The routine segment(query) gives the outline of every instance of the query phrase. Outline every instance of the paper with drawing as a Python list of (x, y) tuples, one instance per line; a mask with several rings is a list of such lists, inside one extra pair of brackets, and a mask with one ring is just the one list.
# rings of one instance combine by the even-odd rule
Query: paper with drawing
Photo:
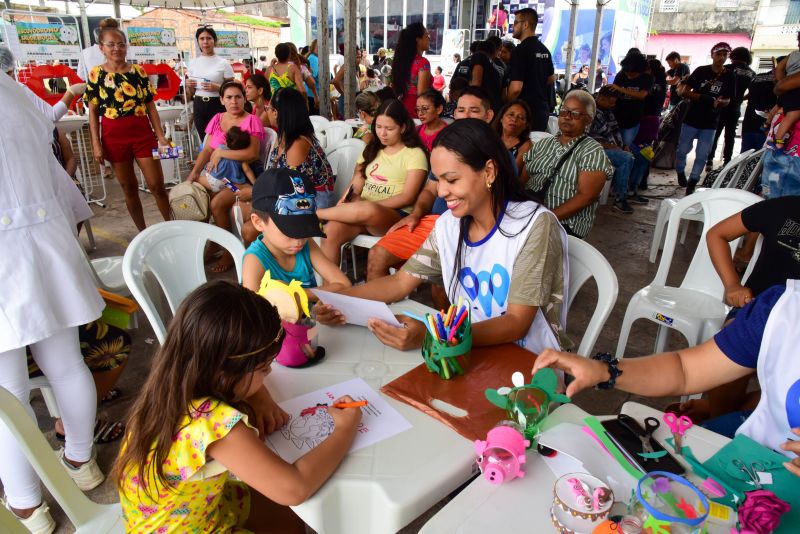
[(332, 405), (335, 399), (348, 394), (355, 400), (367, 400), (369, 405), (359, 408), (346, 408), (362, 410), (362, 419), (350, 451), (354, 451), (381, 441), (411, 428), (411, 424), (390, 405), (387, 400), (360, 378), (347, 381), (278, 403), (280, 407), (289, 414), (291, 420), (282, 428), (266, 437), (267, 444), (280, 456), (290, 464), (326, 439), (333, 432), (334, 422), (324, 407), (317, 409), (318, 404)]

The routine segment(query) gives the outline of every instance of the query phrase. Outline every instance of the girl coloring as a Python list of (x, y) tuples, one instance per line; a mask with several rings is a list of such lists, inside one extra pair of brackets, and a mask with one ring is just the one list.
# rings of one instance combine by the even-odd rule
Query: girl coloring
[[(267, 300), (245, 288), (220, 280), (202, 285), (186, 298), (170, 324), (165, 343), (154, 357), (151, 372), (131, 411), (127, 436), (114, 469), (128, 532), (240, 532), (305, 532), (303, 523), (287, 506), (300, 504), (313, 494), (332, 474), (352, 442), (362, 412), (352, 409), (329, 409), (336, 430), (317, 447), (291, 465), (285, 462), (264, 445), (263, 436), (284, 425), (288, 417), (273, 401), (263, 383), (285, 335), (277, 311)], [(239, 480), (231, 480), (228, 472), (235, 474)], [(352, 401), (347, 396), (336, 401)]]

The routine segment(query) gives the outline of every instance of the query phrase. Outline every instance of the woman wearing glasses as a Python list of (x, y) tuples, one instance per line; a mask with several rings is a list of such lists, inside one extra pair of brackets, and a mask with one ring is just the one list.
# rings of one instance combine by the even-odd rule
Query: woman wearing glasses
[(523, 158), (527, 175), (522, 177), (527, 189), (543, 196), (544, 203), (558, 218), (568, 233), (584, 239), (593, 225), (598, 202), (598, 198), (606, 180), (611, 179), (614, 170), (599, 143), (586, 135), (586, 130), (593, 120), (596, 109), (594, 98), (584, 90), (573, 90), (567, 94), (559, 113), (558, 123), (560, 132), (557, 136), (536, 142)]
[[(110, 161), (124, 194), (128, 210), (138, 230), (143, 230), (146, 226), (133, 165), (135, 159), (156, 202), (158, 208), (165, 221), (169, 218), (169, 204), (160, 162), (152, 158), (152, 151), (160, 146), (168, 146), (154, 102), (155, 91), (141, 66), (129, 64), (126, 60), (127, 43), (125, 34), (117, 27), (105, 27), (99, 33), (99, 47), (107, 61), (95, 67), (89, 72), (85, 97), (89, 107), (89, 123), (95, 160), (102, 166), (105, 160)], [(99, 131), (102, 122), (102, 137)]]
[(217, 34), (211, 26), (202, 26), (196, 30), (196, 40), (201, 54), (189, 62), (186, 84), (188, 96), (193, 99), (194, 121), (195, 128), (201, 139), (205, 137), (207, 125), (217, 113), (224, 113), (225, 109), (219, 99), (219, 91), (224, 82), (234, 80), (234, 75), (230, 62), (216, 55), (214, 50), (217, 40)]

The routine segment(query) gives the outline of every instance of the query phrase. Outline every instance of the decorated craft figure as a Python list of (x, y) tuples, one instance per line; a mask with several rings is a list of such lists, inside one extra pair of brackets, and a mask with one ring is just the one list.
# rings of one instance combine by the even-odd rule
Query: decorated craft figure
[(512, 381), (513, 387), (503, 387), (496, 389), (487, 389), (484, 394), (490, 402), (506, 411), (510, 420), (514, 421), (525, 429), (524, 434), (528, 440), (533, 440), (538, 432), (538, 426), (547, 415), (551, 402), (568, 403), (571, 399), (563, 394), (557, 393), (558, 379), (553, 369), (546, 368), (538, 371), (533, 377), (531, 383), (524, 384), (524, 375), (519, 371), (512, 374)]
[(174, 45), (176, 41), (175, 33), (173, 29), (161, 29), (160, 42), (165, 45)]
[(521, 465), (526, 462), (525, 449), (531, 444), (523, 436), (515, 423), (503, 421), (488, 432), (486, 440), (476, 440), (474, 444), (478, 457), (477, 462), (484, 477), (491, 483), (497, 485), (525, 475)]

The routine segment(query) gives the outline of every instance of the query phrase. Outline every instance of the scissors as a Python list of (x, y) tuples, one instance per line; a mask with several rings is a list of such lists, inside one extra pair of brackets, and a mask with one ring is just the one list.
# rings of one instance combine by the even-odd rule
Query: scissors
[(690, 418), (684, 415), (678, 416), (674, 413), (669, 412), (664, 414), (662, 418), (663, 421), (671, 431), (674, 440), (676, 452), (682, 455), (682, 439), (687, 430), (693, 426), (693, 423)]
[(755, 487), (755, 489), (762, 489), (762, 487), (758, 473), (767, 471), (766, 470), (765, 466), (758, 461), (747, 464), (738, 459), (733, 459), (732, 464), (747, 476)]
[[(617, 418), (620, 423), (637, 437), (641, 441), (642, 447), (642, 454), (648, 453), (653, 454), (656, 452), (653, 448), (651, 442), (651, 438), (654, 431), (659, 428), (660, 424), (658, 420), (654, 417), (649, 417), (645, 418), (644, 423), (645, 429), (643, 434), (635, 419), (625, 414), (619, 414)], [(651, 458), (656, 462), (660, 462), (658, 457)]]

